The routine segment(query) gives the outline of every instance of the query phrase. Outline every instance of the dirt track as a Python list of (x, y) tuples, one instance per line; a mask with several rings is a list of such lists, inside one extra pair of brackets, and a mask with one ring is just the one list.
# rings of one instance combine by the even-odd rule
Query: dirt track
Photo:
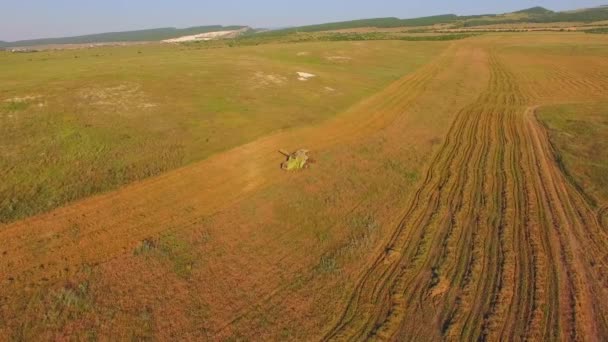
[(476, 102), (460, 112), (443, 147), (434, 160), (423, 183), (384, 252), (360, 280), (344, 314), (325, 340), (359, 340), (369, 338), (397, 340), (444, 339), (457, 340), (498, 339), (567, 340), (593, 340), (608, 336), (608, 242), (606, 229), (598, 221), (598, 215), (566, 180), (558, 167), (546, 135), (534, 117), (534, 98), (527, 97), (497, 54), (491, 54), (491, 82)]
[[(277, 146), (290, 150), (305, 145), (315, 151), (353, 144), (368, 136), (393, 129), (397, 136), (404, 116), (429, 87), (447, 74), (462, 72), (465, 63), (480, 62), (480, 68), (468, 70), (463, 79), (476, 75), (484, 82), (483, 70), (489, 70), (489, 80), (483, 91), (470, 94), (469, 104), (458, 110), (451, 128), (407, 206), (395, 211), (404, 213), (376, 251), (361, 263), (360, 276), (343, 307), (332, 308), (334, 320), (305, 337), (332, 340), (386, 339), (391, 340), (470, 340), (475, 339), (600, 340), (608, 335), (608, 231), (601, 221), (605, 209), (593, 209), (565, 178), (558, 166), (543, 128), (534, 116), (535, 106), (570, 101), (592, 101), (605, 96), (608, 80), (596, 71), (606, 66), (605, 60), (588, 60), (596, 69), (577, 70), (573, 59), (528, 61), (527, 56), (511, 52), (507, 57), (492, 40), (453, 46), (417, 72), (407, 76), (338, 117), (319, 126), (272, 135), (185, 168), (13, 224), (0, 227), (4, 255), (0, 260), (0, 285), (12, 293), (35, 293), (40, 283), (61, 283), (79, 265), (110, 265), (117, 268), (132, 262), (133, 249), (145, 238), (172, 229), (191, 227), (201, 218), (220, 211), (265, 188), (276, 186), (283, 178), (278, 166)], [(230, 337), (230, 328), (256, 314), (255, 309), (287, 300), (292, 294), (289, 286), (273, 284), (261, 292), (254, 305), (213, 314), (214, 330), (207, 335), (212, 340)], [(0, 297), (0, 332), (13, 332), (28, 324), (17, 315), (29, 312), (31, 304), (16, 297)], [(262, 239), (256, 247), (263, 246), (269, 265), (287, 259), (297, 273), (310, 271), (298, 264), (306, 251), (281, 250), (274, 258), (268, 250), (273, 241)], [(175, 325), (167, 327), (165, 338), (184, 332), (178, 305), (168, 303)], [(234, 283), (247, 282), (250, 276), (235, 266), (218, 263), (224, 277), (234, 276)], [(533, 79), (517, 68), (534, 62), (545, 73)], [(185, 286), (192, 286), (198, 295), (212, 297), (222, 305), (221, 290), (201, 293), (195, 281)], [(225, 243), (241, 242), (256, 234), (242, 236), (226, 230)], [(291, 317), (306, 317), (306, 306), (292, 310)], [(274, 269), (260, 270), (261, 277), (272, 278)], [(181, 294), (177, 291), (164, 301), (176, 300)], [(143, 291), (141, 284), (133, 282), (135, 290)], [(170, 275), (155, 275), (158, 282)], [(104, 279), (109, 283), (120, 283), (115, 279)]]

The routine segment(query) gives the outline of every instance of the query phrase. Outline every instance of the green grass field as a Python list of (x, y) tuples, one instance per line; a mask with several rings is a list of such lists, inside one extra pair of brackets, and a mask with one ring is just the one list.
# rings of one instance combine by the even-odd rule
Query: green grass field
[[(0, 53), (0, 170), (3, 180), (0, 184), (0, 222), (8, 222), (51, 209), (80, 198), (105, 191), (191, 163), (275, 131), (317, 123), (333, 116), (430, 60), (448, 45), (441, 42), (370, 41), (366, 42), (325, 42), (233, 48), (200, 49), (196, 46), (153, 45), (39, 52), (23, 54)], [(316, 77), (306, 81), (299, 81), (297, 72), (313, 73)]]
[(570, 180), (590, 198), (593, 203), (607, 203), (608, 197), (608, 103), (595, 103), (591, 104), (577, 104), (545, 107), (539, 112), (539, 117), (549, 129), (550, 138), (561, 165)]

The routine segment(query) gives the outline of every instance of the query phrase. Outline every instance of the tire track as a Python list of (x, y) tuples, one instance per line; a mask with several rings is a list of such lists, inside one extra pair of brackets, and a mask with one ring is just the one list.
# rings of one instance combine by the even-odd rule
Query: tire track
[[(516, 76), (509, 71), (495, 51), (488, 60), (491, 77), (487, 88), (476, 101), (458, 114), (445, 142), (432, 162), (424, 180), (386, 247), (386, 252), (380, 255), (359, 281), (343, 314), (332, 329), (325, 335), (324, 340), (398, 340), (435, 339), (461, 340), (486, 339), (548, 339), (589, 340), (608, 336), (605, 304), (597, 305), (597, 297), (608, 303), (607, 283), (593, 268), (604, 267), (606, 241), (599, 214), (590, 209), (576, 189), (568, 184), (552, 156), (547, 138), (534, 120), (533, 98), (520, 88)], [(572, 92), (587, 90), (597, 92), (597, 85), (585, 82), (574, 82)], [(573, 76), (560, 71), (559, 78), (563, 80)]]

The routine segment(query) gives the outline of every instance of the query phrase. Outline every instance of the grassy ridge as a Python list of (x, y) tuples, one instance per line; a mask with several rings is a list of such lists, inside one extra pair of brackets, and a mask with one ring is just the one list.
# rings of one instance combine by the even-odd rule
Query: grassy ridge
[(60, 38), (55, 38), (27, 40), (12, 42), (0, 42), (0, 47), (14, 47), (57, 44), (84, 44), (91, 43), (114, 42), (154, 41), (174, 38), (188, 35), (192, 35), (210, 32), (228, 30), (235, 30), (244, 28), (246, 26), (229, 26), (214, 25), (210, 26), (200, 26), (181, 29), (173, 28), (163, 28), (142, 30), (119, 32), (114, 32), (79, 36)]
[(552, 106), (543, 108), (539, 113), (539, 117), (549, 130), (550, 138), (562, 168), (570, 180), (591, 199), (594, 205), (599, 205), (608, 203), (608, 148), (608, 118), (607, 103), (596, 103), (594, 104), (583, 104)]
[(387, 28), (402, 27), (425, 26), (455, 21), (458, 20), (458, 16), (453, 14), (441, 15), (409, 19), (401, 19), (394, 17), (365, 19), (348, 21), (305, 26), (280, 30), (274, 31), (282, 34), (282, 33), (305, 32), (315, 32), (335, 30), (370, 27)]
[(608, 8), (603, 7), (586, 9), (577, 11), (561, 12), (554, 12), (542, 7), (535, 7), (507, 14), (491, 14), (464, 16), (449, 14), (410, 19), (400, 19), (395, 17), (367, 19), (348, 21), (306, 26), (281, 30), (277, 30), (278, 33), (309, 32), (315, 32), (370, 27), (383, 28), (406, 27), (429, 26), (440, 24), (452, 24), (456, 26), (467, 27), (502, 24), (525, 23), (582, 22), (588, 22), (608, 20)]
[(465, 39), (477, 35), (469, 33), (434, 34), (426, 35), (417, 35), (397, 33), (376, 32), (362, 33), (344, 33), (322, 32), (302, 32), (298, 33), (289, 31), (272, 31), (261, 34), (251, 35), (245, 35), (229, 40), (205, 41), (198, 41), (185, 43), (186, 46), (211, 48), (218, 47), (222, 47), (255, 46), (265, 44), (288, 43), (325, 42), (354, 41), (373, 41), (388, 40), (411, 41), (445, 41)]
[(600, 8), (594, 8), (570, 12), (554, 12), (540, 8), (526, 12), (516, 12), (525, 15), (520, 17), (501, 16), (494, 18), (476, 19), (464, 21), (464, 26), (467, 27), (503, 24), (528, 23), (546, 23), (569, 22), (590, 22), (608, 20), (608, 8)]
[(593, 29), (585, 30), (586, 33), (595, 34), (608, 34), (608, 28), (597, 28)]

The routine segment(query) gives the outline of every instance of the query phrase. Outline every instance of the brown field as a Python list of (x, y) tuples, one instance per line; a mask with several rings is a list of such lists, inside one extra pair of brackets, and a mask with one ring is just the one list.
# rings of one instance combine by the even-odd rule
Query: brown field
[[(608, 99), (608, 36), (577, 33), (527, 33), (478, 36), (455, 42), (437, 42), (442, 51), (423, 65), (337, 115), (317, 123), (273, 133), (186, 166), (60, 207), (51, 211), (0, 226), (0, 340), (363, 340), (608, 340), (608, 230), (604, 189), (595, 189), (593, 202), (580, 188), (595, 182), (592, 176), (576, 184), (578, 171), (567, 174), (568, 163), (558, 162), (559, 136), (545, 127), (557, 130), (560, 125), (541, 124), (560, 105), (589, 106), (590, 117), (598, 117)], [(316, 163), (308, 170), (288, 175), (280, 170), (279, 148), (291, 150), (304, 147), (312, 150)]]

